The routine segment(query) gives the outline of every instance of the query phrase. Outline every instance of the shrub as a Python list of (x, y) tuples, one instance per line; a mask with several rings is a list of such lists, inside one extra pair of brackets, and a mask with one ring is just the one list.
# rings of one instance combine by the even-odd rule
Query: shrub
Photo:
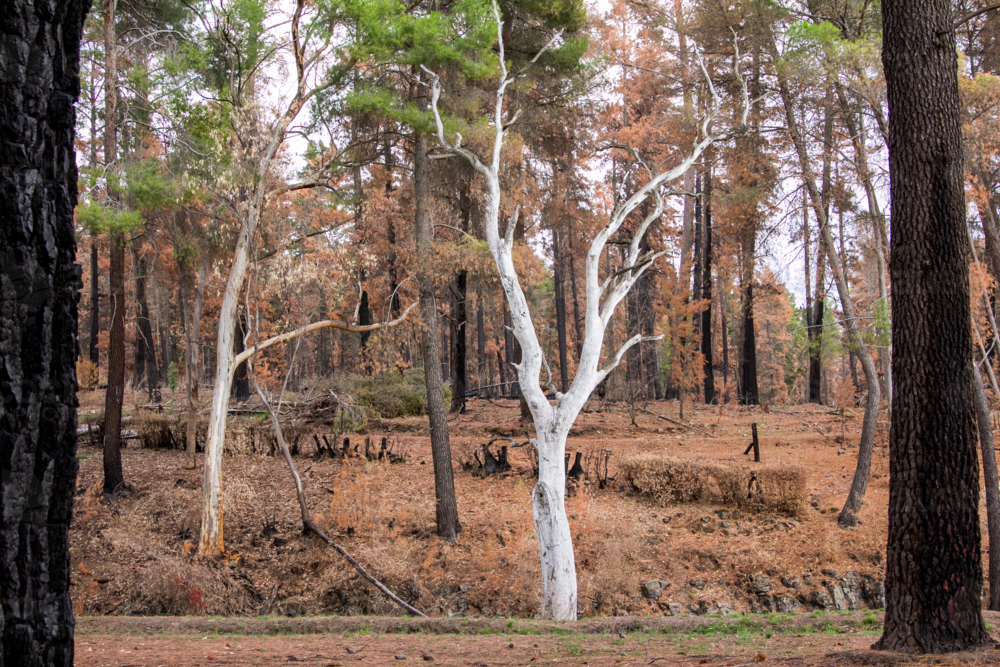
[(802, 466), (775, 464), (730, 464), (702, 461), (648, 453), (627, 457), (619, 462), (619, 469), (625, 481), (636, 491), (662, 504), (712, 500), (742, 509), (797, 515), (802, 513), (807, 495), (806, 476)]
[(177, 421), (164, 415), (146, 411), (138, 411), (134, 416), (133, 425), (139, 436), (140, 446), (144, 448), (155, 449), (178, 449), (184, 447), (184, 433)]
[(417, 416), (426, 414), (427, 408), (423, 369), (413, 369), (404, 373), (382, 373), (370, 376), (353, 375), (342, 378), (344, 392), (352, 396), (357, 405), (367, 408), (373, 413), (382, 418), (394, 418), (404, 416)]
[(98, 387), (98, 367), (89, 359), (81, 358), (77, 360), (76, 369), (79, 388), (85, 390), (92, 390)]

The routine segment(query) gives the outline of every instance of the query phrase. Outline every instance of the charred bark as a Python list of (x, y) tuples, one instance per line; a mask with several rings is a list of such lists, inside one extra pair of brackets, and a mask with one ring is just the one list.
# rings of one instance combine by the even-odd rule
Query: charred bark
[(0, 128), (0, 208), (4, 213), (0, 231), (0, 379), (4, 393), (0, 422), (0, 464), (2, 475), (0, 542), (0, 665), (70, 667), (74, 661), (69, 542), (77, 467), (77, 409), (75, 365), (78, 353), (77, 306), (81, 281), (76, 259), (73, 213), (77, 199), (77, 174), (74, 151), (75, 104), (79, 91), (79, 49), (83, 23), (90, 3), (74, 0), (39, 2), (8, 0), (0, 10), (3, 57), (0, 61)]
[[(979, 508), (979, 471), (973, 397), (971, 316), (961, 127), (956, 45), (951, 4), (944, 0), (885, 0), (883, 7), (883, 59), (889, 109), (890, 220), (894, 390), (890, 436), (890, 488), (886, 578), (886, 609), (883, 635), (874, 647), (879, 649), (931, 653), (962, 650), (988, 643), (981, 608), (982, 574)], [(935, 267), (933, 280), (926, 279), (929, 266)]]

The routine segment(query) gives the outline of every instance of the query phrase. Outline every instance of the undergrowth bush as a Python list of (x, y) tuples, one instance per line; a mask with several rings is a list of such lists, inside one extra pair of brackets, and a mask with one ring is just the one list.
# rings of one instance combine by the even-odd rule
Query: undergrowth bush
[[(425, 381), (423, 369), (409, 369), (406, 373), (382, 373), (370, 375), (341, 375), (332, 380), (332, 389), (342, 397), (351, 396), (355, 405), (365, 408), (371, 417), (388, 419), (406, 416), (418, 416), (427, 414)], [(450, 399), (450, 389), (446, 386), (446, 401)]]
[(77, 379), (79, 388), (83, 390), (92, 390), (97, 388), (99, 379), (97, 366), (89, 359), (81, 358), (76, 362)]
[(664, 455), (646, 453), (627, 457), (619, 461), (619, 469), (625, 481), (637, 492), (661, 504), (706, 501), (714, 501), (747, 510), (776, 512), (791, 515), (798, 515), (803, 511), (807, 493), (805, 470), (800, 466), (777, 464), (750, 465), (729, 464), (681, 458)]

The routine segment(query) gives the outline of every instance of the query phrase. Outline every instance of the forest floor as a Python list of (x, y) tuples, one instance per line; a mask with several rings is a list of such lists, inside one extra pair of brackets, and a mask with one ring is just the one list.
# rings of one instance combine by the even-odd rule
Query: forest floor
[[(938, 665), (1000, 665), (1000, 650), (994, 645), (975, 652), (913, 658), (869, 649), (881, 630), (881, 614), (816, 612), (811, 614), (751, 616), (730, 619), (691, 617), (592, 620), (573, 623), (542, 623), (535, 621), (434, 619), (425, 621), (378, 618), (247, 619), (103, 617), (78, 619), (75, 664), (80, 667), (156, 667), (228, 665), (256, 666), (295, 663), (328, 667), (351, 665), (385, 665), (407, 660), (436, 665), (580, 665), (618, 667), (649, 665), (740, 667), (775, 665), (800, 667)], [(1000, 613), (985, 612), (988, 624), (1000, 621)]]
[[(816, 607), (809, 602), (847, 577), (882, 581), (888, 493), (887, 428), (880, 429), (860, 528), (844, 532), (836, 523), (855, 468), (861, 409), (839, 412), (817, 405), (774, 409), (687, 405), (680, 421), (676, 401), (648, 402), (648, 410), (684, 423), (685, 427), (639, 411), (632, 426), (626, 405), (591, 403), (595, 411), (581, 415), (569, 437), (567, 452), (612, 452), (608, 472), (615, 479), (618, 460), (643, 452), (748, 466), (751, 423), (758, 423), (762, 462), (804, 467), (810, 498), (793, 517), (740, 510), (707, 501), (663, 506), (632, 493), (619, 477), (600, 490), (595, 482), (567, 500), (577, 559), (581, 618), (759, 611), (761, 576), (766, 577), (770, 599), (804, 610)], [(195, 615), (246, 616), (395, 615), (400, 612), (370, 588), (338, 554), (312, 537), (303, 536), (291, 477), (281, 457), (251, 454), (224, 458), (226, 560), (204, 560), (193, 555), (200, 523), (202, 468), (187, 469), (183, 452), (130, 446), (122, 451), (125, 476), (132, 489), (113, 501), (101, 498), (102, 455), (81, 439), (80, 470), (71, 545), (75, 604), (78, 616)], [(524, 439), (516, 400), (470, 400), (467, 414), (453, 417), (449, 425), (462, 530), (457, 545), (444, 544), (435, 537), (433, 476), (426, 416), (370, 421), (366, 431), (374, 444), (386, 436), (406, 463), (314, 459), (313, 434), (334, 436), (336, 425), (314, 417), (288, 426), (301, 445), (297, 462), (314, 519), (378, 578), (432, 617), (531, 617), (537, 613), (541, 582), (530, 505), (533, 480), (527, 448), (511, 450), (512, 473), (482, 479), (463, 467), (477, 447), (498, 434)], [(233, 427), (269, 434), (270, 422), (253, 415), (230, 420)], [(100, 409), (99, 395), (81, 394), (81, 420)], [(646, 599), (641, 585), (658, 579), (664, 588), (658, 600)]]

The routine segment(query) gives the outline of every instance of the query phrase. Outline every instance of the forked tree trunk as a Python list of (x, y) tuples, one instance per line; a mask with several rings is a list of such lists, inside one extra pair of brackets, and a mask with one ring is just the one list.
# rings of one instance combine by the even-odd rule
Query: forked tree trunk
[[(890, 442), (890, 487), (886, 573), (886, 608), (883, 634), (875, 648), (927, 654), (963, 650), (989, 643), (981, 608), (982, 576), (979, 500), (979, 467), (974, 416), (970, 292), (957, 55), (951, 3), (946, 0), (885, 0), (883, 4), (883, 59), (889, 111), (890, 220), (894, 388)], [(927, 267), (934, 267), (933, 280), (928, 280)]]
[(4, 102), (0, 118), (0, 210), (4, 211), (0, 231), (0, 336), (0, 384), (4, 395), (0, 420), (0, 460), (3, 464), (0, 500), (0, 664), (21, 667), (72, 667), (74, 660), (69, 534), (77, 472), (77, 407), (75, 365), (77, 357), (77, 299), (82, 286), (77, 266), (73, 216), (78, 188), (74, 146), (74, 107), (79, 90), (79, 46), (89, 1), (61, 0), (46, 2), (6, 0), (0, 25), (0, 96)]
[[(447, 141), (438, 107), (441, 85), (439, 77), (431, 72), (432, 107), (439, 141), (447, 151), (465, 158), (486, 180), (487, 188), (484, 224), (486, 237), (510, 310), (512, 327), (523, 354), (517, 369), (521, 392), (534, 420), (539, 461), (539, 480), (533, 492), (533, 513), (540, 554), (543, 586), (541, 618), (573, 620), (577, 617), (577, 587), (572, 539), (565, 506), (565, 443), (570, 428), (596, 386), (617, 366), (629, 349), (643, 341), (642, 336), (633, 336), (604, 367), (600, 365), (606, 331), (614, 311), (643, 274), (662, 253), (642, 256), (638, 250), (648, 229), (664, 212), (660, 186), (683, 176), (707, 148), (727, 135), (709, 134), (708, 127), (722, 105), (718, 98), (700, 127), (699, 140), (691, 152), (678, 166), (664, 173), (650, 172), (650, 181), (625, 200), (617, 204), (607, 225), (598, 232), (587, 253), (585, 338), (577, 371), (568, 392), (555, 392), (555, 405), (550, 403), (540, 385), (543, 356), (525, 294), (520, 285), (513, 260), (514, 235), (519, 218), (516, 208), (502, 238), (500, 230), (501, 199), (500, 172), (505, 130), (504, 94), (512, 80), (506, 68), (500, 10), (495, 0), (492, 6), (498, 29), (500, 76), (492, 122), (495, 134), (492, 153), (487, 165), (471, 152)], [(657, 205), (642, 221), (629, 244), (622, 271), (602, 286), (599, 277), (601, 257), (609, 239), (619, 232), (629, 215), (652, 196)], [(743, 84), (744, 126), (749, 106), (747, 88)], [(744, 84), (737, 70), (736, 79)]]

